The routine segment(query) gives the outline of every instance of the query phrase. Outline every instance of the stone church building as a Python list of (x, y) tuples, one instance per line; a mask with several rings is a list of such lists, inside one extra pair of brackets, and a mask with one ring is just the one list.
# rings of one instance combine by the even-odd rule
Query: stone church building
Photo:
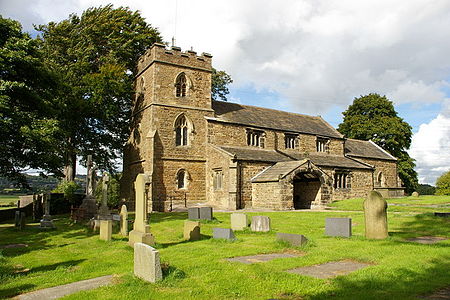
[(152, 210), (167, 211), (175, 207), (207, 204), (218, 208), (231, 209), (254, 208), (284, 210), (320, 207), (335, 200), (364, 196), (374, 188), (386, 196), (404, 195), (397, 170), (397, 159), (372, 142), (344, 138), (339, 132), (319, 116), (312, 116), (220, 101), (212, 101), (211, 94), (212, 55), (205, 53), (199, 56), (193, 51), (182, 52), (178, 47), (167, 48), (161, 44), (154, 44), (139, 60), (136, 81), (136, 96), (134, 101), (132, 131), (125, 149), (121, 195), (132, 206), (134, 195), (133, 183), (138, 173), (149, 174), (148, 197)]

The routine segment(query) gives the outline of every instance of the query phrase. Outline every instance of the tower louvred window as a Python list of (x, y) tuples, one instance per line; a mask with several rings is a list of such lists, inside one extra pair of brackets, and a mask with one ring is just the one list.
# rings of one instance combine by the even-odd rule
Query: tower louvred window
[(176, 97), (185, 97), (186, 95), (187, 85), (187, 81), (186, 76), (184, 73), (180, 73), (182, 74), (179, 74), (176, 80)]

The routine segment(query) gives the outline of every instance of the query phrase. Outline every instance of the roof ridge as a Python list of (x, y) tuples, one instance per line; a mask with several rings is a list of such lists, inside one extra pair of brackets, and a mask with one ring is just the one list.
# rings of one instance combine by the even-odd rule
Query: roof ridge
[[(259, 106), (244, 104), (237, 103), (233, 102), (223, 101), (215, 100), (211, 100), (214, 102), (220, 103), (235, 104), (240, 105), (246, 107), (251, 107), (259, 109), (275, 111), (280, 112), (297, 115), (312, 118), (324, 120), (324, 119), (319, 116), (314, 116), (300, 113), (287, 111), (283, 110), (276, 109), (263, 107)], [(336, 130), (335, 128), (332, 129)]]

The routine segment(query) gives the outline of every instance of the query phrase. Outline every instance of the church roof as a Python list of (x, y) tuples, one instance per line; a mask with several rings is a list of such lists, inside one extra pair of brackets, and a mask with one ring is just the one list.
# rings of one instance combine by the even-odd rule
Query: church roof
[(279, 130), (291, 132), (304, 133), (328, 137), (344, 138), (339, 132), (319, 116), (311, 116), (300, 114), (276, 110), (221, 101), (212, 101), (212, 107), (215, 113), (215, 117), (213, 120), (249, 126)]
[(352, 139), (347, 139), (345, 142), (345, 151), (347, 156), (355, 157), (380, 159), (396, 161), (397, 159), (372, 141), (367, 141)]
[(263, 150), (263, 149), (247, 147), (243, 148), (238, 147), (218, 146), (223, 150), (232, 155), (238, 160), (251, 161), (274, 162), (287, 161), (291, 161), (292, 159), (285, 155), (281, 153), (274, 150)]
[(251, 179), (252, 182), (263, 182), (278, 181), (279, 179), (284, 177), (302, 165), (308, 162), (308, 159), (297, 161), (279, 162), (274, 165), (267, 168), (262, 171)]
[(368, 165), (344, 156), (330, 155), (306, 155), (298, 153), (285, 153), (280, 151), (256, 149), (249, 147), (238, 147), (218, 146), (223, 150), (233, 156), (236, 160), (251, 161), (274, 162), (296, 162), (308, 159), (316, 165), (318, 166), (331, 167), (365, 169), (373, 169)]

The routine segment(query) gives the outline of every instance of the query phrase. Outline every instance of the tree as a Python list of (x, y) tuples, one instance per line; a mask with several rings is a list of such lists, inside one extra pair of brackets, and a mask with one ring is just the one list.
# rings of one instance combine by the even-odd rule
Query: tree
[(437, 180), (436, 183), (436, 195), (450, 195), (450, 171), (448, 171), (440, 176)]
[(145, 22), (139, 13), (123, 7), (115, 9), (110, 5), (88, 9), (79, 17), (73, 13), (69, 18), (58, 23), (53, 22), (36, 28), (41, 32), (40, 47), (45, 53), (45, 62), (57, 73), (62, 84), (55, 102), (56, 112), (55, 118), (59, 121), (58, 126), (63, 135), (64, 165), (65, 180), (74, 181), (77, 155), (85, 158), (88, 154), (93, 154), (95, 162), (100, 169), (113, 170), (113, 160), (117, 158), (129, 134), (129, 120), (131, 116), (131, 101), (133, 93), (133, 84), (138, 58), (154, 43), (162, 40), (158, 31)]
[(31, 39), (29, 35), (23, 32), (20, 23), (0, 16), (0, 155), (0, 175), (27, 186), (26, 178), (21, 172), (27, 168), (36, 168), (56, 174), (61, 174), (58, 169), (62, 160), (59, 149), (58, 134), (58, 121), (53, 118), (54, 111), (51, 105), (55, 88), (55, 77), (45, 66), (35, 40)]
[(230, 93), (229, 92), (227, 85), (232, 83), (233, 81), (230, 75), (229, 75), (224, 71), (218, 71), (214, 68), (213, 67), (212, 80), (211, 95), (213, 100), (219, 100), (219, 98), (224, 101), (227, 101), (226, 95)]
[(435, 187), (428, 184), (419, 184), (417, 190), (417, 191), (419, 194), (420, 195), (434, 195), (436, 193), (436, 189)]
[(398, 165), (399, 175), (405, 186), (407, 193), (416, 190), (418, 184), (417, 175), (414, 169), (415, 165), (414, 160), (410, 157), (406, 151), (411, 146), (412, 129), (410, 125), (397, 115), (393, 103), (384, 96), (373, 93), (368, 95), (355, 98), (353, 102), (343, 114), (344, 116), (343, 122), (338, 126), (338, 131), (348, 138), (352, 138), (364, 140), (371, 140), (398, 159)]

